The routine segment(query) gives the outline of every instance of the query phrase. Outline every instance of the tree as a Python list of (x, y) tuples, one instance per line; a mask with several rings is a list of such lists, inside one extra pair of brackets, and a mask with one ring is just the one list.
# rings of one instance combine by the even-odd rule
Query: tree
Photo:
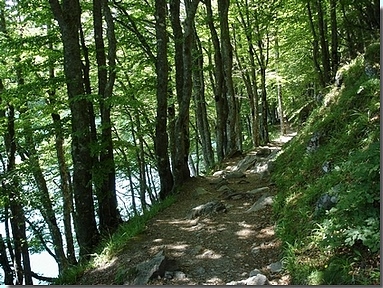
[(184, 22), (184, 32), (181, 31), (179, 8), (181, 2), (177, 0), (171, 6), (171, 15), (175, 37), (175, 44), (182, 46), (182, 55), (180, 52), (180, 47), (177, 46), (175, 55), (176, 59), (176, 80), (178, 108), (178, 112), (175, 125), (175, 139), (176, 143), (173, 169), (174, 181), (174, 187), (177, 188), (190, 177), (190, 172), (188, 164), (190, 143), (189, 134), (189, 121), (190, 111), (189, 111), (192, 92), (192, 46), (194, 34), (193, 27), (194, 18), (196, 13), (199, 2), (199, 0), (191, 0), (185, 1), (185, 6), (186, 18)]
[(155, 139), (155, 147), (158, 171), (160, 179), (160, 184), (161, 186), (159, 195), (161, 199), (165, 199), (171, 192), (173, 188), (173, 176), (171, 172), (169, 159), (168, 148), (167, 121), (167, 113), (168, 105), (167, 101), (168, 93), (168, 74), (167, 45), (166, 18), (166, 0), (157, 0), (155, 4), (156, 32), (157, 44), (157, 59), (156, 63), (157, 85), (157, 91), (156, 95), (157, 103), (157, 109)]
[(214, 51), (214, 63), (209, 63), (211, 67), (214, 67), (214, 77), (212, 77), (211, 84), (213, 87), (215, 103), (216, 103), (216, 142), (217, 146), (216, 150), (218, 161), (223, 161), (226, 151), (227, 142), (226, 123), (228, 115), (227, 110), (228, 110), (227, 99), (225, 96), (225, 92), (223, 64), (220, 41), (214, 23), (213, 11), (212, 9), (211, 0), (205, 1), (207, 17), (207, 24), (209, 28)]
[[(205, 96), (205, 85), (203, 69), (204, 67), (203, 60), (203, 56), (202, 45), (200, 39), (196, 33), (194, 37), (193, 48), (193, 91), (193, 98), (196, 106), (195, 111), (198, 130), (201, 137), (201, 143), (202, 149), (205, 165), (205, 169), (209, 169), (213, 167), (214, 163), (214, 155), (212, 147), (211, 136), (207, 112)], [(197, 30), (194, 28), (195, 34)]]
[(63, 1), (61, 5), (58, 0), (50, 0), (51, 9), (60, 27), (64, 51), (64, 70), (66, 78), (68, 98), (71, 112), (72, 128), (72, 140), (73, 176), (73, 186), (76, 211), (75, 213), (77, 226), (76, 236), (80, 247), (80, 257), (88, 258), (99, 241), (99, 235), (96, 224), (94, 209), (92, 188), (91, 184), (92, 180), (92, 160), (90, 148), (91, 139), (89, 123), (90, 118), (88, 101), (84, 97), (84, 92), (82, 74), (81, 52), (79, 42), (80, 17), (81, 13), (80, 5), (78, 0)]
[[(99, 102), (101, 118), (101, 130), (100, 149), (97, 169), (102, 172), (97, 174), (101, 176), (96, 181), (96, 187), (98, 200), (99, 218), (99, 222), (100, 230), (102, 234), (115, 232), (121, 220), (117, 206), (115, 175), (115, 167), (113, 151), (111, 113), (111, 106), (110, 99), (112, 96), (113, 88), (116, 76), (116, 69), (115, 65), (116, 59), (116, 42), (114, 24), (109, 6), (107, 0), (93, 0), (93, 17), (96, 55), (98, 70), (98, 93), (100, 98)], [(107, 57), (106, 54), (103, 33), (103, 23), (102, 18), (104, 15), (107, 27), (108, 49)]]
[(221, 44), (222, 58), (224, 77), (225, 92), (227, 100), (228, 106), (228, 114), (226, 132), (227, 130), (227, 137), (228, 141), (225, 154), (230, 156), (239, 151), (239, 149), (237, 145), (238, 141), (238, 132), (236, 128), (237, 127), (238, 115), (237, 103), (235, 97), (234, 90), (234, 86), (232, 76), (233, 54), (230, 36), (230, 32), (228, 14), (229, 10), (230, 2), (229, 0), (219, 0), (218, 5), (219, 17), (221, 30)]

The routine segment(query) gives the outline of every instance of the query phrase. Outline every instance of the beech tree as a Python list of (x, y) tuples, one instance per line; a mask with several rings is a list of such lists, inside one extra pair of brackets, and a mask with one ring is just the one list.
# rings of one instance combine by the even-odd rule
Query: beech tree
[(64, 52), (64, 69), (66, 78), (68, 97), (71, 111), (72, 139), (73, 175), (73, 187), (76, 212), (75, 211), (77, 229), (76, 234), (80, 249), (80, 256), (84, 257), (92, 252), (99, 240), (99, 234), (96, 223), (93, 199), (92, 182), (92, 158), (90, 149), (91, 139), (89, 122), (90, 124), (89, 105), (87, 100), (84, 96), (85, 92), (83, 87), (82, 70), (81, 51), (79, 43), (79, 35), (81, 11), (80, 5), (78, 0), (73, 0), (65, 1), (60, 4), (58, 0), (49, 0), (54, 15), (59, 24), (63, 42)]

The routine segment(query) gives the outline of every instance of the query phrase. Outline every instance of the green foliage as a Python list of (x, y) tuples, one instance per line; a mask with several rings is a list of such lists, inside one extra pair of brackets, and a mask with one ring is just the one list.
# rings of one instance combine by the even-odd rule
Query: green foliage
[[(302, 131), (287, 145), (283, 153), (277, 159), (273, 179), (277, 185), (279, 192), (274, 203), (275, 218), (277, 222), (277, 234), (285, 244), (285, 262), (295, 284), (315, 285), (320, 284), (377, 284), (380, 275), (378, 266), (380, 247), (380, 137), (379, 121), (380, 107), (379, 96), (380, 86), (379, 79), (368, 77), (364, 71), (363, 57), (361, 56), (342, 68), (344, 77), (344, 87), (330, 89), (324, 99), (324, 104), (313, 112)], [(328, 210), (315, 210), (320, 197), (326, 193), (337, 198), (335, 206)], [(306, 151), (306, 147), (314, 132), (320, 132), (319, 147), (316, 151), (310, 153)], [(321, 169), (325, 161), (330, 161), (332, 168), (327, 174)], [(359, 268), (364, 265), (364, 270)]]
[(89, 263), (85, 263), (87, 264), (77, 264), (76, 266), (72, 266), (68, 268), (62, 272), (54, 283), (54, 285), (73, 285), (78, 284), (78, 281), (87, 269), (91, 267)]

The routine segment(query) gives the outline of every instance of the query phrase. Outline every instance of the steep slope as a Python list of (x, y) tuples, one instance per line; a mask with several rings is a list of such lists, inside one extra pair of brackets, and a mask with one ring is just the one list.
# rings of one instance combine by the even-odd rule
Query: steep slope
[(272, 179), (276, 183), (278, 192), (274, 206), (277, 223), (277, 234), (284, 244), (285, 266), (291, 275), (293, 284), (378, 284), (380, 277), (380, 127), (380, 87), (379, 44), (369, 46), (366, 55), (360, 56), (339, 71), (336, 83), (329, 90), (322, 103), (312, 114), (304, 127), (288, 145), (282, 154), (278, 157)]

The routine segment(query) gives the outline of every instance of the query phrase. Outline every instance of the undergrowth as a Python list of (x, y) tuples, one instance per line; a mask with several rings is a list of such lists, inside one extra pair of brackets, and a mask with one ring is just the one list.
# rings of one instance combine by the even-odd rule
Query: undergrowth
[[(344, 80), (342, 87), (333, 87), (326, 95), (323, 105), (314, 110), (303, 129), (297, 136), (286, 145), (283, 153), (278, 156), (273, 179), (279, 191), (274, 203), (274, 212), (277, 223), (277, 234), (284, 244), (284, 264), (292, 278), (292, 284), (314, 285), (325, 284), (358, 284), (363, 285), (380, 283), (380, 127), (380, 82), (377, 76), (366, 75), (364, 68), (364, 58), (360, 56), (342, 69)], [(332, 209), (317, 209), (319, 198), (325, 194), (335, 199)], [(307, 144), (316, 132), (319, 137), (319, 147), (314, 151), (307, 151)], [(327, 173), (323, 169), (325, 162), (330, 168)]]
[(168, 207), (176, 201), (175, 196), (169, 196), (165, 200), (153, 204), (150, 209), (146, 211), (141, 215), (137, 215), (130, 218), (126, 223), (122, 224), (114, 234), (102, 241), (90, 261), (76, 265), (65, 270), (59, 277), (54, 284), (57, 285), (64, 285), (62, 284), (70, 285), (77, 284), (79, 279), (80, 279), (86, 270), (96, 267), (99, 263), (103, 263), (111, 259), (129, 247), (129, 239), (143, 232), (146, 228), (146, 223), (161, 211)]

